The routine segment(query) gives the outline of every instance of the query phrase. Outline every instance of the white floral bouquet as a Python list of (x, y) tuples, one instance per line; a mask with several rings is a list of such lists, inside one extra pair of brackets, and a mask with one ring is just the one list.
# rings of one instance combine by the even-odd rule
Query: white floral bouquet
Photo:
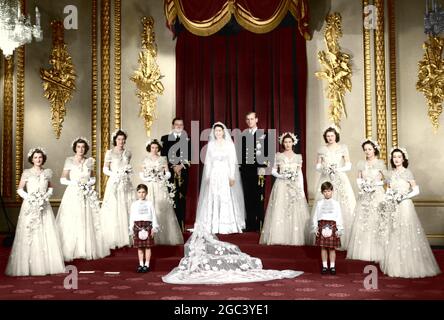
[(145, 168), (143, 172), (144, 180), (147, 182), (160, 182), (164, 180), (165, 180), (165, 176), (163, 170), (160, 170), (156, 168), (148, 168), (150, 169)]
[(127, 165), (117, 171), (117, 178), (116, 182), (119, 182), (126, 181), (130, 178), (133, 173), (133, 167), (129, 164), (127, 164)]
[(86, 200), (90, 200), (90, 204), (91, 208), (95, 209), (99, 209), (100, 207), (98, 194), (94, 188), (94, 185), (88, 184), (88, 182), (80, 181), (78, 183), (79, 194)]
[(281, 174), (288, 180), (293, 181), (291, 182), (296, 182), (298, 179), (298, 172), (294, 170), (289, 169), (291, 168), (287, 168), (283, 170)]
[(150, 169), (145, 168), (143, 172), (144, 180), (144, 181), (149, 182), (157, 182), (162, 184), (168, 191), (168, 202), (174, 207), (175, 207), (175, 203), (174, 201), (176, 190), (175, 184), (170, 182), (166, 177), (163, 170), (160, 170), (156, 168), (148, 168)]
[(48, 199), (49, 199), (47, 194), (39, 191), (35, 192), (30, 193), (27, 199), (28, 203), (29, 203), (31, 208), (35, 210), (36, 209), (40, 212), (42, 212)]
[(372, 193), (376, 191), (376, 186), (373, 180), (369, 180), (365, 179), (360, 183), (360, 187), (361, 191), (360, 194), (364, 194), (362, 193), (368, 194)]
[(333, 179), (337, 172), (337, 165), (335, 164), (329, 164), (324, 167), (324, 173), (328, 175)]
[(379, 224), (378, 231), (384, 240), (387, 238), (390, 224), (394, 228), (396, 220), (396, 213), (398, 205), (403, 199), (405, 195), (395, 190), (391, 189), (387, 189), (387, 190), (384, 196), (384, 200), (380, 202), (377, 209), (379, 214)]

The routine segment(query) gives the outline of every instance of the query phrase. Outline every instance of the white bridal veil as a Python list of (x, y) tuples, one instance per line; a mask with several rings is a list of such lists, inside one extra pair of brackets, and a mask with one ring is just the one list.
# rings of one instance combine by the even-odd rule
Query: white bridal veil
[(184, 256), (177, 267), (162, 278), (163, 282), (177, 284), (217, 284), (255, 282), (297, 277), (304, 272), (289, 270), (264, 270), (260, 259), (245, 254), (236, 245), (221, 241), (212, 233), (207, 213), (208, 207), (205, 202), (208, 187), (206, 182), (209, 176), (212, 159), (211, 155), (216, 142), (214, 131), (215, 125), (221, 125), (224, 130), (224, 137), (230, 161), (230, 175), (236, 180), (232, 189), (233, 203), (239, 213), (236, 218), (245, 227), (245, 213), (243, 192), (242, 188), (234, 143), (225, 125), (219, 122), (214, 124), (210, 134), (206, 158), (203, 173), (195, 224), (193, 233), (184, 246)]

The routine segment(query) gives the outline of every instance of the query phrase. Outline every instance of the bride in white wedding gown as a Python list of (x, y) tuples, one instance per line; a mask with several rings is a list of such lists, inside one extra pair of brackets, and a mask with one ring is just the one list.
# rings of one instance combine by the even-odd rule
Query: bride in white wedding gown
[[(304, 272), (289, 270), (262, 270), (262, 262), (259, 258), (251, 257), (241, 251), (236, 245), (218, 240), (214, 233), (227, 233), (240, 232), (245, 226), (245, 212), (242, 186), (238, 167), (235, 147), (228, 130), (224, 124), (218, 122), (213, 125), (209, 138), (201, 185), (195, 223), (192, 235), (185, 244), (184, 256), (177, 267), (161, 279), (165, 282), (175, 284), (213, 284), (255, 282), (297, 277)], [(219, 128), (223, 129), (223, 141), (217, 139)]]

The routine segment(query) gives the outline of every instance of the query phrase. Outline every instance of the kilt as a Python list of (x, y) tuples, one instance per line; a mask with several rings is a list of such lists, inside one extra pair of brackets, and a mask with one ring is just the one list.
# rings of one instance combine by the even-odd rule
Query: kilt
[[(331, 249), (333, 249), (337, 248), (341, 246), (340, 237), (336, 236), (337, 227), (336, 226), (336, 222), (331, 220), (319, 220), (318, 223), (318, 231), (319, 235), (316, 236), (316, 240), (315, 245)], [(322, 235), (322, 229), (328, 225), (329, 225), (332, 230), (332, 234), (331, 236), (327, 238)]]
[[(152, 222), (150, 221), (136, 221), (134, 222), (133, 231), (133, 247), (138, 248), (150, 248), (154, 246), (154, 238), (150, 236), (152, 228)], [(138, 234), (141, 229), (144, 229), (148, 231), (149, 237), (145, 240), (143, 240), (139, 239)]]

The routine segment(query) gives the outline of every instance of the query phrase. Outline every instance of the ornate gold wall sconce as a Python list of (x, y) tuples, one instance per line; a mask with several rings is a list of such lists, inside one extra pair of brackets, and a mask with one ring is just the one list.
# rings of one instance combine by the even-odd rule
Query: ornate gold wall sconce
[(64, 34), (63, 23), (60, 21), (54, 21), (51, 23), (53, 35), (53, 46), (49, 61), (52, 66), (50, 69), (45, 69), (41, 68), (40, 72), (43, 83), (44, 95), (50, 102), (51, 106), (51, 118), (53, 129), (56, 135), (58, 140), (60, 137), (66, 112), (66, 103), (72, 98), (73, 92), (75, 89), (75, 82), (76, 76), (72, 59), (67, 50), (67, 46), (64, 42)]
[(346, 90), (351, 91), (352, 86), (351, 81), (351, 69), (349, 65), (350, 59), (349, 55), (340, 51), (339, 40), (342, 36), (341, 21), (341, 17), (339, 13), (331, 13), (326, 18), (327, 26), (326, 26), (324, 38), (327, 48), (327, 50), (318, 52), (318, 59), (324, 70), (315, 73), (316, 77), (327, 80), (328, 85), (326, 90), (327, 94), (327, 98), (330, 102), (329, 109), (329, 119), (334, 122), (336, 126), (340, 127), (340, 122), (343, 113), (347, 117), (344, 101), (344, 97)]
[(424, 55), (422, 60), (418, 62), (419, 69), (418, 74), (418, 80), (416, 84), (416, 87), (419, 92), (422, 92), (427, 100), (428, 109), (428, 113), (434, 132), (436, 133), (439, 127), (439, 118), (442, 112), (443, 107), (442, 106), (444, 99), (444, 60), (442, 56), (444, 43), (444, 39), (437, 36), (430, 35), (427, 41), (423, 45), (423, 49), (425, 50)]
[(136, 84), (137, 90), (137, 95), (139, 99), (140, 111), (139, 116), (144, 119), (146, 134), (150, 137), (152, 124), (156, 117), (156, 113), (157, 95), (163, 94), (164, 87), (160, 80), (162, 77), (159, 66), (156, 61), (157, 53), (157, 46), (155, 41), (154, 26), (154, 19), (151, 17), (143, 17), (141, 21), (143, 25), (142, 40), (142, 50), (139, 54), (139, 69), (135, 71), (131, 79)]

